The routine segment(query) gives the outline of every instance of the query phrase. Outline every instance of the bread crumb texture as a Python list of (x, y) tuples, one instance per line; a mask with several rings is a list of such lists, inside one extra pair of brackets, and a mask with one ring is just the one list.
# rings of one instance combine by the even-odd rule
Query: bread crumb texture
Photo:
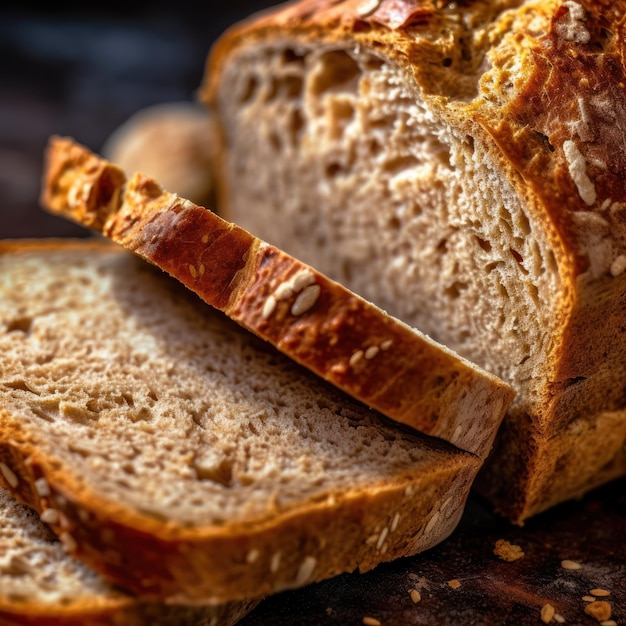
[(510, 562), (518, 560), (524, 557), (524, 553), (520, 546), (509, 542), (503, 539), (500, 539), (496, 541), (493, 551), (493, 553), (501, 559)]
[[(380, 428), (377, 415), (345, 401), (334, 389), (292, 372), (294, 365), (253, 339), (206, 306), (157, 277), (149, 267), (114, 252), (88, 261), (83, 253), (64, 253), (41, 256), (11, 255), (0, 258), (0, 320), (5, 331), (0, 337), (0, 344), (6, 364), (0, 384), (5, 404), (13, 402), (24, 414), (24, 421), (41, 435), (38, 445), (96, 483), (98, 490), (114, 500), (131, 505), (154, 517), (165, 516), (186, 524), (217, 524), (264, 515), (276, 505), (286, 508), (307, 498), (374, 481), (401, 467), (407, 468), (424, 457), (424, 448), (389, 428)], [(0, 468), (10, 485), (19, 479), (6, 464)], [(15, 328), (14, 319), (28, 316), (28, 329)], [(301, 575), (307, 575), (310, 561), (305, 561)], [(270, 484), (279, 488), (277, 493), (262, 486)]]

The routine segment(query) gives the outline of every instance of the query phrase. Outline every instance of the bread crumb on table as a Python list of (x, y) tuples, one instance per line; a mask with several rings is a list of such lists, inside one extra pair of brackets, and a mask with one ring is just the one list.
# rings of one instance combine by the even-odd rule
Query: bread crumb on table
[(453, 589), (457, 589), (462, 586), (461, 585), (460, 581), (456, 579), (451, 579), (453, 580), (448, 581), (448, 585)]
[(606, 597), (611, 595), (610, 591), (603, 589), (598, 588), (590, 590), (590, 594), (597, 597)]
[(553, 619), (556, 613), (555, 608), (551, 604), (547, 603), (541, 608), (541, 619), (545, 624), (550, 623)]
[(524, 553), (519, 545), (511, 544), (508, 540), (500, 539), (496, 541), (493, 551), (494, 554), (503, 560), (509, 562), (515, 561), (524, 557)]
[(574, 561), (566, 559), (561, 561), (561, 566), (563, 569), (572, 570), (577, 570), (582, 568), (581, 564), (575, 561)]
[(365, 626), (382, 626), (381, 622), (377, 619), (372, 617), (366, 616), (367, 617), (363, 617), (362, 622)]
[(411, 599), (414, 604), (416, 604), (421, 601), (421, 595), (418, 590), (415, 589), (411, 589), (409, 593)]
[(587, 604), (584, 609), (585, 613), (600, 622), (608, 621), (611, 616), (611, 606), (608, 602), (604, 601), (594, 601), (594, 602)]

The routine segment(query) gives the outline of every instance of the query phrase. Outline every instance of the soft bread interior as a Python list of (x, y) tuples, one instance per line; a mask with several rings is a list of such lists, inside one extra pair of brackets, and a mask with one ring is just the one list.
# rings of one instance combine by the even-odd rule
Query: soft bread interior
[[(257, 235), (297, 255), (360, 294), (507, 380), (519, 390), (518, 403), (532, 393), (533, 377), (544, 369), (553, 321), (547, 303), (555, 301), (561, 288), (558, 268), (544, 235), (485, 146), (447, 121), (428, 98), (419, 92), (407, 70), (358, 46), (308, 45), (275, 39), (265, 44), (250, 44), (234, 52), (225, 65), (218, 90), (218, 102), (226, 143), (224, 172), (229, 194), (231, 217)], [(455, 98), (470, 98), (467, 85), (457, 84)]]

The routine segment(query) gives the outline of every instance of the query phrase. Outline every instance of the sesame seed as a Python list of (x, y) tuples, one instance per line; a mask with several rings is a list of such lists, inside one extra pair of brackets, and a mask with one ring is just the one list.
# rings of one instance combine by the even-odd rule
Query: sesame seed
[(555, 608), (551, 604), (547, 603), (541, 608), (541, 620), (546, 624), (551, 622), (555, 615)]
[(209, 238), (207, 234), (206, 234), (202, 236), (201, 240), (204, 244), (208, 243)]
[(598, 597), (603, 597), (610, 596), (611, 592), (607, 590), (606, 590), (598, 588), (590, 590), (590, 594), (591, 594)]
[(380, 345), (381, 350), (387, 350), (391, 347), (393, 342), (391, 339), (386, 339), (388, 340), (384, 340)]
[(377, 534), (373, 534), (368, 537), (365, 541), (366, 545), (367, 545), (371, 546), (376, 544), (378, 540), (379, 535)]
[(392, 533), (393, 532), (397, 529), (398, 523), (399, 523), (400, 515), (397, 511), (393, 518), (390, 529)]
[(292, 315), (297, 316), (301, 315), (309, 310), (313, 307), (319, 296), (322, 288), (317, 284), (313, 284), (308, 286), (298, 295), (291, 308)]
[(15, 488), (17, 487), (19, 481), (17, 475), (4, 463), (0, 461), (0, 471), (10, 487)]
[(580, 563), (570, 560), (565, 560), (561, 561), (561, 566), (563, 569), (572, 570), (577, 570), (582, 568), (582, 565)]
[(191, 264), (189, 264), (188, 267), (189, 272), (194, 279), (197, 278), (198, 273), (197, 272), (196, 268)]
[(294, 292), (299, 292), (315, 282), (315, 277), (313, 272), (308, 269), (304, 269), (297, 273), (291, 280), (293, 287)]
[(388, 527), (385, 526), (382, 530), (378, 538), (376, 545), (376, 550), (380, 551), (387, 536), (389, 531)]
[(364, 625), (369, 626), (382, 626), (381, 622), (377, 619), (372, 617), (366, 616), (367, 617), (363, 617), (362, 622)]
[(626, 271), (626, 255), (619, 255), (612, 263), (610, 267), (610, 272), (613, 277), (619, 276)]
[(199, 266), (198, 270), (200, 278), (205, 272), (205, 268), (204, 264), (201, 263)]
[(307, 556), (302, 563), (299, 568), (297, 574), (295, 582), (297, 586), (301, 586), (305, 584), (311, 577), (316, 566), (317, 562), (316, 558), (311, 556)]
[(555, 622), (560, 623), (565, 623), (565, 618), (561, 615), (557, 613), (555, 613), (554, 618), (553, 618)]
[(427, 537), (439, 522), (439, 514), (435, 513), (427, 523), (423, 534)]
[(361, 17), (369, 15), (377, 10), (382, 0), (366, 0), (358, 6), (356, 10), (357, 14)]
[(277, 305), (277, 299), (271, 294), (265, 301), (263, 307), (261, 315), (264, 320), (269, 318), (275, 310)]
[(364, 355), (366, 360), (370, 360), (374, 358), (378, 353), (379, 351), (379, 347), (377, 346), (371, 346), (366, 349), (366, 350)]
[(413, 589), (408, 593), (410, 593), (410, 597), (413, 603), (416, 604), (421, 601), (421, 596), (419, 592), (415, 589)]
[(291, 283), (285, 282), (277, 287), (274, 293), (274, 297), (278, 300), (283, 300), (288, 298), (293, 295), (293, 289)]
[(246, 558), (246, 562), (250, 564), (253, 563), (258, 560), (260, 553), (258, 549), (252, 549), (247, 553)]
[(616, 621), (610, 619), (608, 620), (603, 620), (601, 623), (600, 621), (600, 626), (618, 626)]
[(49, 508), (41, 513), (40, 518), (44, 523), (53, 525), (58, 524), (59, 520), (59, 513), (55, 508)]
[(34, 482), (35, 489), (40, 497), (47, 497), (51, 495), (50, 487), (46, 479), (42, 477), (38, 479)]
[(361, 360), (363, 358), (364, 354), (362, 350), (358, 350), (352, 354), (349, 360), (349, 364), (351, 367), (355, 367)]
[(59, 535), (60, 540), (68, 552), (73, 552), (76, 550), (77, 546), (76, 542), (72, 536), (68, 532), (64, 532)]
[(586, 595), (581, 598), (586, 602), (593, 602), (597, 599), (593, 596), (590, 595)]
[(273, 573), (277, 572), (279, 568), (281, 559), (281, 552), (276, 552), (272, 557), (270, 563), (270, 571)]

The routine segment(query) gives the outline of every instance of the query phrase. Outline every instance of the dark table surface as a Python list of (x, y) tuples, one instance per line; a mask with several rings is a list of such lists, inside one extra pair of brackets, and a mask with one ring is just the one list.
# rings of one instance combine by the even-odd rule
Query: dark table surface
[[(139, 109), (157, 103), (194, 100), (211, 43), (227, 25), (273, 2), (269, 0), (233, 0), (200, 4), (183, 0), (173, 3), (108, 3), (99, 10), (53, 8), (26, 2), (10, 10), (0, 9), (0, 237), (88, 236), (82, 228), (43, 212), (38, 205), (43, 150), (50, 134), (70, 135), (97, 152), (114, 129)], [(611, 591), (612, 620), (626, 625), (626, 479), (594, 491), (581, 501), (567, 503), (532, 519), (521, 529), (492, 514), (488, 505), (472, 495), (459, 528), (449, 539), (427, 553), (384, 565), (369, 573), (347, 575), (268, 599), (243, 621), (241, 626), (362, 624), (364, 617), (375, 618), (385, 625), (419, 624), (458, 625), (501, 624), (522, 625), (541, 624), (540, 609), (549, 602), (568, 624), (598, 624), (583, 612), (590, 589), (601, 588)], [(497, 539), (506, 539), (522, 548), (526, 556), (514, 562), (505, 562), (492, 553)], [(583, 566), (575, 571), (562, 568), (563, 559), (575, 560)], [(415, 605), (408, 592), (417, 588), (422, 599)], [(450, 580), (457, 580), (461, 586), (449, 586)]]

